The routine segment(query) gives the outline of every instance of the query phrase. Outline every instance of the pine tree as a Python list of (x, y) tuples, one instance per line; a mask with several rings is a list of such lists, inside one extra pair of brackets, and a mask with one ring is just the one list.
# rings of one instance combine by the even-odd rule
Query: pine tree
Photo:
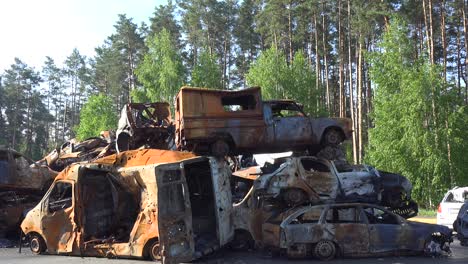
[(173, 46), (168, 32), (164, 29), (159, 33), (150, 38), (145, 42), (148, 48), (148, 52), (139, 66), (136, 71), (139, 80), (144, 86), (136, 90), (132, 94), (133, 100), (140, 102), (153, 102), (160, 101), (173, 102), (176, 94), (185, 81), (185, 71), (179, 51)]

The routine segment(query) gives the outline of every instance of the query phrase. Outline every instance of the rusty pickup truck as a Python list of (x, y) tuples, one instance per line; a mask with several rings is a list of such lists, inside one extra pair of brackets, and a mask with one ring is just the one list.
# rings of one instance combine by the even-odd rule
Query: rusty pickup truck
[(327, 145), (338, 145), (343, 141), (350, 138), (352, 134), (351, 120), (347, 118), (319, 118), (309, 117), (302, 109), (301, 105), (291, 100), (280, 100), (262, 101), (260, 88), (256, 87), (235, 91), (216, 90), (188, 87), (182, 87), (176, 98), (175, 121), (176, 130), (175, 141), (179, 150), (188, 150), (203, 154), (210, 153), (216, 156), (224, 156), (230, 154), (263, 153), (280, 152), (292, 150), (308, 150), (310, 154), (314, 154)]

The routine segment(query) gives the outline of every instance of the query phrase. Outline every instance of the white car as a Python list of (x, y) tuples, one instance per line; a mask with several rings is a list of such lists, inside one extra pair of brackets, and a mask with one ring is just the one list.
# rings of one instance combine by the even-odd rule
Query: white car
[(447, 192), (439, 205), (437, 213), (437, 224), (446, 226), (453, 229), (453, 223), (456, 219), (459, 211), (461, 207), (465, 201), (465, 199), (468, 199), (468, 187), (455, 187)]

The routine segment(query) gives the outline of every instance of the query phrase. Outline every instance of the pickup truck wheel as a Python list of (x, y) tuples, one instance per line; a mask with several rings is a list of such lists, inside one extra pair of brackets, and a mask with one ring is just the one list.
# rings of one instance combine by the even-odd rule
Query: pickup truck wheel
[(219, 157), (223, 157), (228, 155), (229, 151), (229, 146), (224, 140), (220, 139), (219, 139), (212, 144), (211, 145), (211, 152), (214, 156)]
[(340, 144), (343, 140), (341, 133), (337, 130), (335, 129), (328, 129), (323, 137), (323, 141), (325, 145), (331, 145), (335, 146)]
[(46, 249), (46, 245), (44, 241), (41, 236), (40, 236), (36, 234), (32, 234), (29, 241), (30, 248), (32, 253), (38, 255), (43, 253)]
[(330, 260), (334, 258), (336, 253), (336, 249), (335, 245), (332, 241), (326, 240), (321, 240), (315, 245), (314, 250), (314, 256), (319, 259), (322, 260)]

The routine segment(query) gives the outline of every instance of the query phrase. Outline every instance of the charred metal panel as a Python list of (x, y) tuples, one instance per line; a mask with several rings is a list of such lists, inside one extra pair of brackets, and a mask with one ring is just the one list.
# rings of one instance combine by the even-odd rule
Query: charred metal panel
[(230, 184), (231, 172), (229, 168), (226, 164), (224, 160), (218, 160), (214, 158), (210, 158), (210, 161), (212, 173), (212, 177), (214, 192), (216, 193), (215, 198), (216, 210), (218, 226), (218, 238), (220, 246), (224, 245), (231, 241), (234, 235), (234, 228), (232, 210), (232, 197), (231, 188)]

